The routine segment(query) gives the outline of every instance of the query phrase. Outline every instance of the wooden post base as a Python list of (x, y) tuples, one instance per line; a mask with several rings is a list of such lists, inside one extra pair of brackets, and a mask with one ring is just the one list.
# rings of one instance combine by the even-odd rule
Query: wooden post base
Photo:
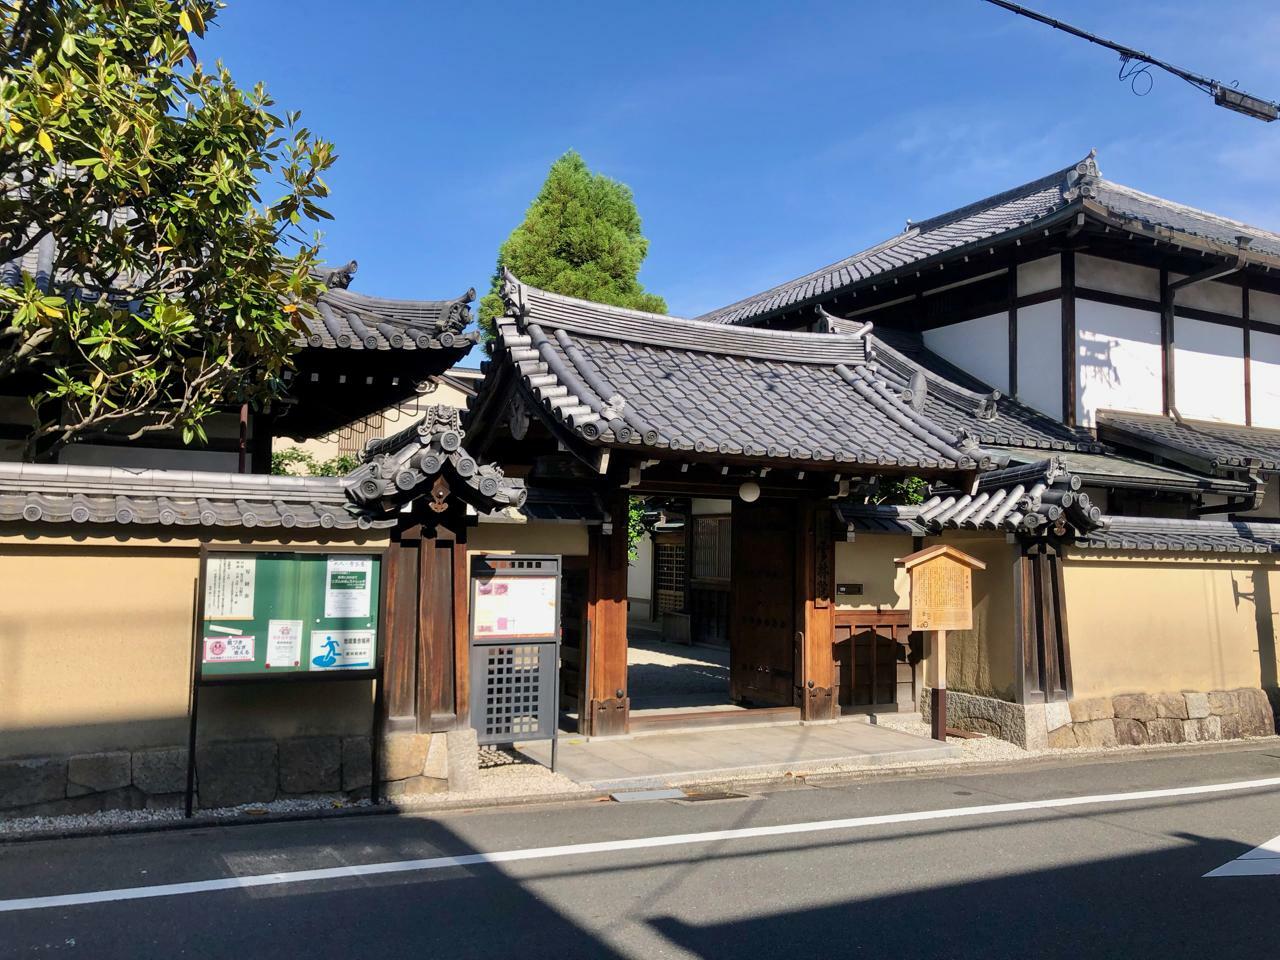
[(947, 725), (946, 708), (946, 689), (934, 687), (931, 691), (931, 735), (933, 739), (945, 742)]

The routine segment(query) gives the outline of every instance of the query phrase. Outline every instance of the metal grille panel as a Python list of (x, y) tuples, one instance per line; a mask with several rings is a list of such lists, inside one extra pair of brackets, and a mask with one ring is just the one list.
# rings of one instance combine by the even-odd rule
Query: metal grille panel
[(481, 685), (473, 702), (473, 720), (479, 743), (510, 743), (515, 741), (548, 738), (554, 731), (556, 643), (531, 643), (474, 646), (473, 651), (482, 668), (479, 677)]

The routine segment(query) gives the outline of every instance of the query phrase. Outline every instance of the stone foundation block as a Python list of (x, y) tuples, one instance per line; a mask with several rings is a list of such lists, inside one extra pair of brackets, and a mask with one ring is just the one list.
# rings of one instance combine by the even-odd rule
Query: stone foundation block
[(1187, 718), (1191, 720), (1205, 718), (1211, 716), (1208, 694), (1201, 692), (1188, 692), (1183, 692), (1183, 698), (1187, 708)]
[[(1043, 705), (1023, 705), (988, 697), (948, 690), (947, 701), (947, 722), (950, 727), (981, 733), (1011, 742), (1027, 749), (1042, 749), (1048, 745), (1048, 736)], [(922, 692), (920, 706), (924, 723), (931, 723), (931, 689), (925, 688)]]
[(1189, 714), (1185, 696), (1180, 693), (1163, 693), (1156, 695), (1157, 717), (1182, 720), (1189, 719)]
[(371, 747), (369, 737), (343, 737), (341, 751), (342, 772), (341, 785), (342, 791), (355, 791), (370, 788), (372, 781), (372, 760)]
[(476, 732), (472, 727), (449, 731), (446, 736), (448, 744), (448, 780), (450, 789), (461, 791), (473, 790), (477, 787), (479, 778), (479, 751)]
[(1116, 742), (1121, 745), (1141, 745), (1149, 743), (1146, 728), (1141, 722), (1128, 718), (1117, 717), (1113, 722)]
[(68, 761), (66, 796), (71, 797), (128, 787), (132, 781), (131, 754), (127, 751), (74, 755)]
[(424, 776), (431, 778), (448, 781), (449, 775), (449, 743), (447, 735), (437, 735), (432, 737), (428, 749), (423, 771)]
[(1056, 701), (1043, 704), (1043, 708), (1047, 733), (1051, 733), (1061, 727), (1071, 725), (1072, 717), (1069, 701)]
[(1117, 741), (1115, 723), (1112, 718), (1104, 718), (1095, 720), (1079, 721), (1072, 725), (1079, 747), (1101, 748), (1116, 747)]
[(1153, 744), (1176, 743), (1185, 742), (1183, 720), (1172, 718), (1158, 718), (1149, 721), (1145, 724), (1148, 741)]
[(60, 758), (36, 758), (0, 761), (0, 809), (15, 808), (65, 798), (67, 783), (67, 760)]
[(1221, 738), (1225, 740), (1239, 739), (1242, 735), (1242, 728), (1240, 718), (1238, 714), (1229, 714), (1216, 717), (1220, 722)]
[(198, 747), (196, 756), (200, 805), (205, 808), (232, 806), (256, 802), (268, 802), (276, 798), (279, 779), (277, 742), (271, 740), (216, 741)]
[(1242, 688), (1234, 691), (1237, 702), (1242, 736), (1269, 736), (1276, 733), (1275, 721), (1269, 700), (1265, 692), (1259, 688)]
[(67, 798), (55, 799), (21, 807), (0, 811), (0, 820), (36, 816), (51, 817), (94, 813), (110, 809), (140, 809), (144, 804), (146, 796), (132, 786)]
[(132, 752), (132, 784), (147, 794), (185, 793), (188, 761), (188, 750), (184, 747), (166, 747)]
[(1109, 720), (1115, 716), (1114, 706), (1110, 696), (1069, 701), (1069, 706), (1072, 721), (1076, 723), (1101, 720)]
[(449, 789), (448, 781), (420, 775), (385, 783), (381, 786), (384, 799), (393, 800), (445, 792)]
[(1207, 716), (1183, 721), (1184, 738), (1188, 742), (1209, 742), (1222, 740), (1222, 733), (1221, 718), (1214, 716)]
[(383, 738), (379, 755), (380, 781), (396, 781), (422, 775), (431, 739), (431, 734), (406, 734), (391, 734)]
[(282, 740), (279, 744), (279, 785), (282, 792), (289, 793), (315, 793), (336, 792), (342, 789), (342, 744), (338, 737), (301, 737)]
[(1212, 691), (1207, 694), (1211, 714), (1219, 716), (1230, 716), (1238, 714), (1239, 710), (1238, 699), (1233, 691)]
[(1047, 745), (1051, 748), (1060, 749), (1073, 748), (1080, 745), (1072, 724), (1067, 724), (1048, 731), (1047, 738)]
[(1155, 720), (1158, 715), (1157, 701), (1152, 695), (1142, 693), (1118, 695), (1112, 698), (1116, 718), (1141, 721)]

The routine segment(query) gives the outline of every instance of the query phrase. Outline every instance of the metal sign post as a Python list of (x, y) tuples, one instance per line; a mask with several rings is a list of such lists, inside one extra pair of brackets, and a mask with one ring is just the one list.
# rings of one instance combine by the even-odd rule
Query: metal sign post
[(503, 744), (550, 739), (551, 743), (551, 768), (554, 772), (558, 757), (561, 574), (562, 564), (560, 556), (536, 555), (485, 555), (472, 557), (470, 572), (471, 721), (480, 744)]

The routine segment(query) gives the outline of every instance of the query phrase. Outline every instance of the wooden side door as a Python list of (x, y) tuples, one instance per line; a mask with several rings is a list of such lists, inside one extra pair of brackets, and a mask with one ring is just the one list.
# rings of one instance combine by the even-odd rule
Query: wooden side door
[(794, 503), (761, 500), (750, 504), (735, 501), (733, 509), (729, 628), (731, 695), (734, 700), (773, 706), (791, 706), (794, 702), (796, 643), (795, 609), (796, 544)]

